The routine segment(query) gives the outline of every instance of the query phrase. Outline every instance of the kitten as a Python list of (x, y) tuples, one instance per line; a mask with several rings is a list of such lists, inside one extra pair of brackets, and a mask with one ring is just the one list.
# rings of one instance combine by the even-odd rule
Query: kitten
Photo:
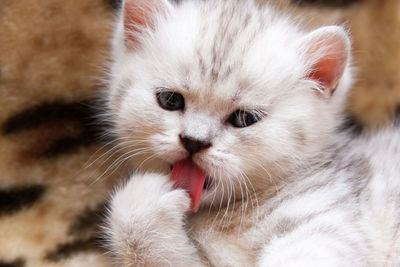
[(123, 148), (137, 170), (125, 185), (118, 189), (112, 197), (107, 232), (111, 249), (119, 266), (400, 266), (400, 155), (400, 135), (398, 129), (389, 128), (376, 135), (353, 137), (345, 132), (338, 132), (347, 91), (352, 83), (349, 36), (341, 26), (326, 26), (307, 33), (297, 24), (267, 6), (259, 6), (251, 1), (221, 0), (169, 2), (165, 0), (125, 0), (113, 39), (110, 85), (106, 96), (110, 120)]

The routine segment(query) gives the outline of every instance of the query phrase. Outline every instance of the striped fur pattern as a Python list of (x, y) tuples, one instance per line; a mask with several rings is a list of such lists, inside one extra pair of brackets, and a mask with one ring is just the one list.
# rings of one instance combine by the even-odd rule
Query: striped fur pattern
[[(337, 26), (323, 27), (311, 32), (302, 29), (284, 15), (269, 7), (241, 1), (186, 1), (176, 4), (165, 1), (136, 1), (126, 0), (114, 37), (110, 83), (106, 96), (109, 110), (107, 118), (114, 123), (112, 131), (120, 140), (121, 147), (138, 171), (113, 194), (106, 233), (118, 266), (398, 266), (400, 262), (400, 197), (400, 133), (398, 128), (390, 127), (374, 135), (365, 133), (356, 137), (348, 130), (339, 130), (347, 92), (352, 82), (349, 38), (344, 29)], [(169, 166), (188, 156), (209, 175), (211, 185), (204, 189), (200, 212), (189, 213), (190, 199), (182, 189), (175, 189), (169, 179)], [(185, 101), (184, 110), (166, 111), (158, 105), (156, 95), (166, 90), (181, 94)], [(259, 121), (244, 128), (233, 128), (226, 119), (237, 109), (257, 114)], [(212, 145), (190, 156), (178, 139), (182, 133), (198, 140), (206, 140)]]

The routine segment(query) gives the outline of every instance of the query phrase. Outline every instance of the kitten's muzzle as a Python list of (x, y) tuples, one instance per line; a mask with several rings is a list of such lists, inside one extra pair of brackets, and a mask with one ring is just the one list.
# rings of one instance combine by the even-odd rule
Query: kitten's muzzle
[(200, 151), (208, 148), (211, 147), (212, 144), (210, 142), (202, 140), (199, 140), (193, 139), (189, 137), (181, 135), (179, 135), (180, 140), (182, 144), (188, 152), (192, 155), (199, 152)]

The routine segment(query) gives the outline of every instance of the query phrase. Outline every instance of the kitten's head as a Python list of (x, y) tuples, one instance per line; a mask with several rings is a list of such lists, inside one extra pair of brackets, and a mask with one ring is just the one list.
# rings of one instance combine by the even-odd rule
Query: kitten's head
[(108, 103), (115, 130), (132, 161), (147, 170), (160, 170), (190, 156), (196, 164), (208, 174), (213, 188), (204, 196), (205, 200), (230, 195), (232, 191), (241, 192), (247, 188), (257, 190), (283, 179), (287, 173), (320, 151), (337, 125), (347, 89), (350, 85), (349, 58), (350, 42), (344, 30), (336, 26), (324, 27), (309, 33), (302, 32), (297, 26), (270, 9), (247, 1), (223, 1), (219, 0), (199, 1), (190, 0), (177, 4), (162, 0), (125, 0), (122, 13), (113, 42), (113, 56)]

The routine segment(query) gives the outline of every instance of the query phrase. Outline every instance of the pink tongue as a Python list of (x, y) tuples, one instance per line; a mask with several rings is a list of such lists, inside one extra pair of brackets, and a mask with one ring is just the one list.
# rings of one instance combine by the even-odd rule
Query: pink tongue
[(197, 212), (199, 207), (200, 199), (202, 194), (204, 183), (206, 178), (206, 174), (196, 165), (193, 162), (189, 157), (185, 159), (180, 161), (174, 164), (172, 171), (171, 178), (175, 183), (175, 188), (181, 188), (187, 190), (192, 200), (192, 211)]

